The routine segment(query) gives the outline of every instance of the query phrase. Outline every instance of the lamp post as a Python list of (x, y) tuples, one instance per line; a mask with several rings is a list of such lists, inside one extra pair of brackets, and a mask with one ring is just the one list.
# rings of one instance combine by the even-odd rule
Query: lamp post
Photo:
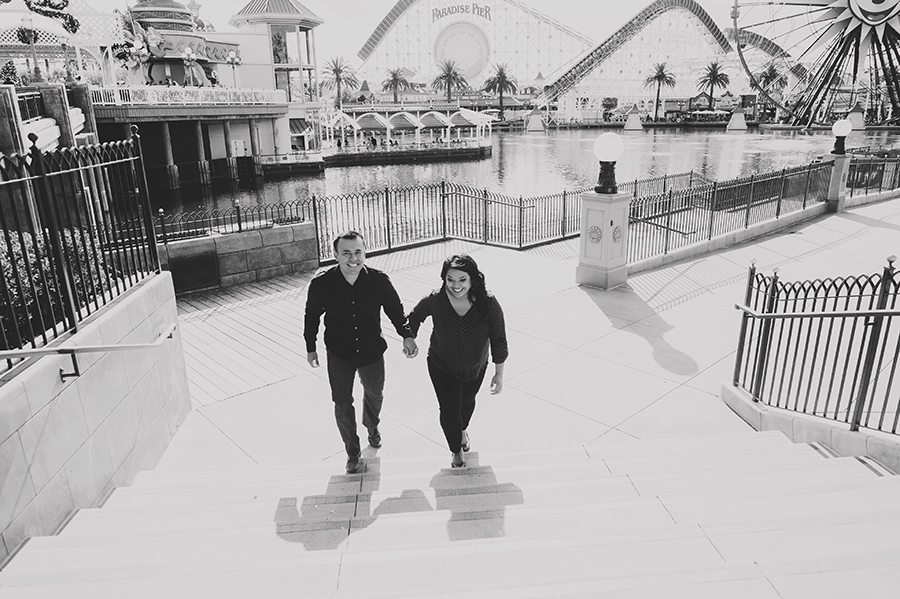
[(615, 164), (624, 151), (624, 143), (621, 137), (614, 133), (608, 132), (600, 135), (595, 141), (593, 148), (594, 154), (600, 165), (600, 169), (597, 184), (593, 190), (599, 194), (614, 194), (618, 192), (615, 174)]
[(37, 32), (34, 28), (33, 21), (30, 17), (23, 17), (21, 21), (23, 30), (25, 31), (31, 51), (34, 64), (34, 82), (45, 82), (38, 63), (35, 43), (37, 38)]
[(63, 56), (65, 76), (65, 83), (70, 84), (76, 82), (70, 68), (70, 64), (68, 58), (68, 46), (70, 39), (66, 34), (59, 36), (63, 52)]
[(230, 65), (232, 69), (233, 79), (233, 86), (237, 87), (236, 73), (235, 68), (242, 64), (242, 60), (237, 54), (234, 50), (230, 50), (226, 58), (226, 62)]
[(832, 127), (832, 132), (835, 137), (835, 143), (831, 153), (835, 155), (843, 155), (846, 153), (845, 144), (846, 137), (852, 132), (853, 126), (851, 122), (847, 119), (842, 119), (835, 122)]
[(188, 46), (183, 50), (181, 55), (185, 68), (186, 73), (189, 74), (190, 85), (193, 86), (194, 84), (193, 67), (197, 62), (196, 54), (194, 54), (192, 47)]

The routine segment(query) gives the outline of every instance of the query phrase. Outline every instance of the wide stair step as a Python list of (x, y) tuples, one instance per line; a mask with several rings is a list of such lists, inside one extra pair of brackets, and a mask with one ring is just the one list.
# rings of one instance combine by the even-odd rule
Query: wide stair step
[(900, 560), (900, 479), (868, 459), (833, 457), (821, 447), (792, 443), (781, 433), (752, 433), (531, 452), (469, 452), (467, 469), (448, 469), (448, 455), (366, 460), (363, 474), (345, 475), (338, 461), (195, 471), (144, 471), (133, 486), (116, 490), (102, 508), (79, 511), (58, 536), (33, 538), (0, 574), (0, 597), (118, 596), (137, 597), (624, 597), (803, 597), (789, 592), (798, 580), (819, 580), (818, 576), (851, 576), (857, 571), (894, 581)]

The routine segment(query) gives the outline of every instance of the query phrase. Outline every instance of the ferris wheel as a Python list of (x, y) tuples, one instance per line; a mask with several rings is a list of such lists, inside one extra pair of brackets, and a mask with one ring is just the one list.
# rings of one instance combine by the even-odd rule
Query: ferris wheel
[(777, 113), (779, 119), (795, 125), (827, 124), (842, 117), (858, 104), (863, 108), (868, 123), (900, 122), (900, 0), (734, 0), (732, 15), (734, 29), (732, 33), (742, 63), (752, 84), (760, 93), (760, 101), (769, 111)]

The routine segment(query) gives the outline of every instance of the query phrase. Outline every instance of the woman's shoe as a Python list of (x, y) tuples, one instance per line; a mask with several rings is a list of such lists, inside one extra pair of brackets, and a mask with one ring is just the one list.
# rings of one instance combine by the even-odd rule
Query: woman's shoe
[(464, 429), (462, 432), (462, 443), (461, 445), (462, 451), (467, 452), (470, 450), (470, 446), (469, 437), (466, 431)]
[(458, 452), (454, 453), (451, 462), (451, 468), (462, 468), (466, 467), (466, 463), (463, 455), (463, 451), (461, 450)]

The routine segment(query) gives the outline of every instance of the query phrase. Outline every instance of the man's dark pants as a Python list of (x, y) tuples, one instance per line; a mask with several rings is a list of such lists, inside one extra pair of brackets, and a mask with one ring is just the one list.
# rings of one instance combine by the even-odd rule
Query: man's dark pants
[(363, 425), (368, 429), (377, 427), (380, 421), (379, 417), (383, 401), (383, 391), (385, 378), (384, 360), (382, 356), (374, 363), (358, 367), (328, 351), (327, 356), (327, 369), (334, 405), (335, 417), (348, 457), (360, 456), (360, 442), (357, 432), (357, 426), (352, 393), (355, 376), (358, 372), (364, 392), (363, 397)]

